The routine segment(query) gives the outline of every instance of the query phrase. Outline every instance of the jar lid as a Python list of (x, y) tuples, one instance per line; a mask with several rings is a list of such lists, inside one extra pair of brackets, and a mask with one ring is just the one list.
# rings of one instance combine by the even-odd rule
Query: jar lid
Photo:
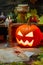
[(16, 7), (17, 11), (18, 12), (28, 12), (29, 10), (28, 4), (20, 4)]
[(23, 7), (24, 6), (28, 6), (28, 4), (21, 4), (17, 5)]

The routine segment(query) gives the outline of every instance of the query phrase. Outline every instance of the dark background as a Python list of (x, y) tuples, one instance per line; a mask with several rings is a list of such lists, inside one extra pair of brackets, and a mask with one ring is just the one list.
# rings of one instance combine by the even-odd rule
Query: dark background
[(16, 7), (14, 6), (17, 6), (19, 4), (28, 4), (30, 8), (30, 9), (35, 8), (37, 9), (39, 15), (42, 15), (43, 13), (43, 0), (36, 0), (38, 1), (34, 3), (36, 4), (33, 4), (29, 1), (31, 0), (0, 0), (0, 13), (3, 12), (5, 12), (6, 15), (6, 12), (11, 11)]

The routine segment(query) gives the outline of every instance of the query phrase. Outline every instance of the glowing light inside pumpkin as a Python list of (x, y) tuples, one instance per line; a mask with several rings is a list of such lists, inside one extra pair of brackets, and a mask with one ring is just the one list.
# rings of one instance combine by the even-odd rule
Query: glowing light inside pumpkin
[(26, 37), (33, 37), (33, 32), (31, 32), (27, 34)]
[(34, 41), (33, 39), (30, 43), (27, 39), (25, 42), (22, 40), (19, 41), (16, 37), (18, 43), (21, 44), (23, 44), (25, 47), (27, 45), (32, 46)]
[[(25, 47), (27, 45), (32, 46), (34, 41), (33, 39), (30, 43), (27, 39), (25, 42), (21, 39), (22, 40), (18, 40), (16, 37), (18, 43), (21, 44), (23, 44)], [(27, 34), (26, 33), (25, 37), (33, 37), (33, 32), (31, 32)], [(23, 35), (20, 30), (18, 33), (19, 36), (23, 36)]]
[(19, 30), (18, 35), (23, 36), (23, 35)]

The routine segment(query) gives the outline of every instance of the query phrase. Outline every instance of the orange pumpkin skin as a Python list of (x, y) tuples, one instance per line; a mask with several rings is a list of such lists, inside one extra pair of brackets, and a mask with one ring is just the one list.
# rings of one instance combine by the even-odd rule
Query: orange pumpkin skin
[(35, 25), (31, 25), (26, 24), (19, 26), (16, 31), (16, 38), (17, 42), (20, 46), (27, 47), (36, 47), (41, 44), (40, 43), (40, 42), (42, 38), (42, 35), (40, 29)]

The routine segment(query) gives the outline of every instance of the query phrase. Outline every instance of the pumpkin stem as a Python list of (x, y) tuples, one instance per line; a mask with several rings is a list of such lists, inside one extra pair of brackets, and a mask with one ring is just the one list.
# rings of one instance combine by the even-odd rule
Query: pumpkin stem
[(29, 22), (30, 23), (26, 23), (29, 25), (33, 24)]

